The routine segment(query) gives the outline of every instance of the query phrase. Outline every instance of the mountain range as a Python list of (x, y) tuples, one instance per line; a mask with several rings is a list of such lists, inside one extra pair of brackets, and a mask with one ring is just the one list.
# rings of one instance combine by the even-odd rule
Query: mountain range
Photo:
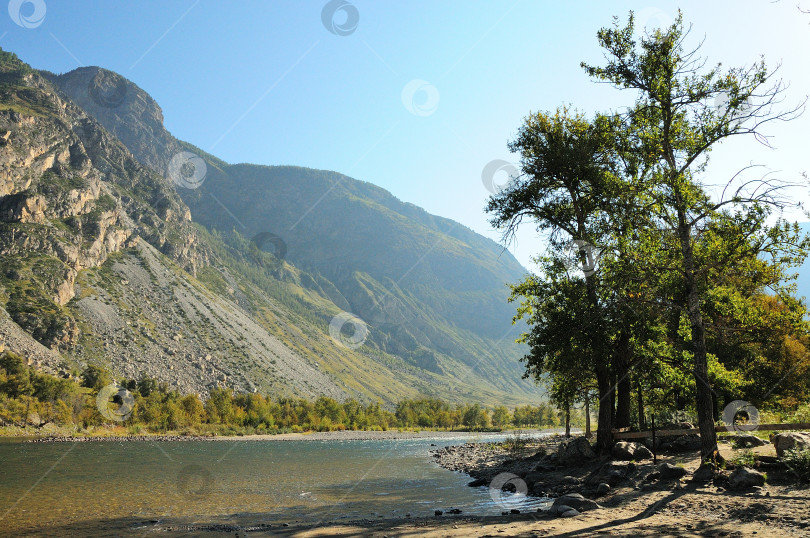
[(522, 328), (511, 324), (515, 306), (508, 303), (508, 284), (518, 282), (527, 271), (501, 246), (458, 223), (401, 201), (380, 187), (335, 172), (297, 167), (227, 163), (166, 131), (160, 106), (136, 84), (113, 72), (90, 66), (59, 75), (33, 69), (6, 51), (0, 54), (0, 341), (45, 370), (74, 374), (89, 364), (99, 364), (128, 379), (146, 375), (168, 382), (180, 391), (204, 393), (217, 386), (279, 395), (351, 397), (388, 402), (427, 394), (454, 401), (517, 404), (541, 399), (541, 390), (522, 377), (524, 347), (514, 343)]

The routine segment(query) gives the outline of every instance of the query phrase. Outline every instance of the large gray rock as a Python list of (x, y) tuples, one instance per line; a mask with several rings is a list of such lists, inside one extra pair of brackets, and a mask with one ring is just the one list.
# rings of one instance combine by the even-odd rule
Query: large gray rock
[(553, 502), (551, 510), (555, 513), (559, 513), (559, 507), (563, 506), (572, 508), (581, 511), (591, 510), (601, 508), (594, 500), (587, 499), (578, 493), (570, 493), (557, 498)]
[(586, 480), (587, 485), (595, 486), (601, 483), (608, 483), (612, 488), (620, 483), (636, 470), (636, 465), (631, 462), (611, 462), (605, 464), (599, 469), (590, 475)]
[(669, 443), (671, 450), (678, 452), (684, 452), (697, 450), (701, 450), (701, 440), (699, 435), (686, 435), (678, 437)]
[(737, 468), (729, 477), (729, 489), (734, 490), (742, 490), (758, 486), (763, 486), (765, 482), (765, 478), (763, 474), (753, 470), (745, 468)]
[(652, 459), (652, 452), (645, 446), (639, 443), (623, 441), (618, 441), (613, 447), (611, 452), (614, 459), (623, 460), (633, 460)]
[(749, 448), (763, 446), (768, 443), (766, 441), (754, 435), (750, 434), (738, 434), (731, 438), (735, 448)]
[(692, 481), (702, 483), (710, 482), (714, 478), (716, 470), (717, 470), (715, 465), (709, 462), (700, 465), (700, 467), (694, 472), (692, 477)]
[(781, 458), (786, 450), (795, 448), (804, 449), (810, 449), (810, 433), (806, 432), (787, 432), (774, 435), (771, 440), (775, 447), (777, 454), (777, 456)]
[(686, 475), (687, 471), (683, 468), (666, 462), (662, 462), (657, 468), (659, 475), (660, 479), (664, 480), (671, 479), (677, 479), (681, 478)]
[(560, 443), (557, 453), (559, 462), (563, 465), (577, 465), (596, 457), (596, 455), (586, 437), (575, 437), (577, 438), (568, 439)]

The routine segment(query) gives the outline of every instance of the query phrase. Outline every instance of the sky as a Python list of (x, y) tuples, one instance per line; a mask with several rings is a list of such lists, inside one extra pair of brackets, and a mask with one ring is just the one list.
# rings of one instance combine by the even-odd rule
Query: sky
[[(800, 13), (795, 1), (632, 2), (458, 1), (418, 1), (400, 2), (360, 0), (270, 1), (173, 0), (169, 1), (10, 0), (7, 13), (0, 10), (0, 46), (37, 68), (63, 73), (81, 66), (98, 65), (120, 73), (152, 95), (163, 109), (166, 127), (175, 135), (231, 163), (293, 165), (332, 170), (384, 187), (402, 200), (457, 221), (490, 238), (500, 239), (483, 210), (492, 185), (504, 181), (510, 166), (488, 165), (494, 161), (517, 162), (507, 148), (528, 113), (569, 105), (590, 115), (631, 105), (636, 95), (591, 81), (579, 64), (603, 62), (595, 32), (635, 10), (640, 26), (650, 28), (670, 23), (680, 8), (691, 27), (690, 44), (702, 44), (701, 55), (727, 66), (744, 66), (763, 58), (788, 85), (784, 107), (801, 102), (810, 91), (810, 14)], [(773, 149), (739, 137), (714, 150), (705, 182), (722, 184), (744, 165), (757, 164), (791, 182), (808, 170), (809, 113), (795, 121), (766, 126)], [(544, 248), (543, 240), (528, 223), (508, 248), (526, 268)], [(807, 189), (794, 190), (794, 199), (808, 198)], [(798, 212), (793, 220), (808, 220)]]

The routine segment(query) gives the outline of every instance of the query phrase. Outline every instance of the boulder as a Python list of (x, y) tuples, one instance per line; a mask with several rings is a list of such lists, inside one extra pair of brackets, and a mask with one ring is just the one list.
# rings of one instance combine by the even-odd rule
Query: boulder
[(573, 510), (575, 510), (571, 507), (566, 505), (553, 505), (550, 510), (553, 514), (560, 515), (563, 513)]
[(601, 508), (595, 501), (588, 499), (577, 493), (570, 493), (557, 498), (553, 502), (551, 510), (555, 513), (561, 513), (560, 507), (564, 507), (581, 511), (591, 510)]
[(653, 459), (653, 454), (650, 449), (640, 443), (634, 453), (634, 459), (638, 461), (648, 459)]
[(611, 450), (611, 454), (615, 460), (633, 460), (636, 449), (639, 445), (636, 443), (624, 441), (617, 441)]
[(663, 480), (674, 479), (679, 479), (686, 475), (687, 471), (683, 468), (669, 463), (667, 462), (663, 462), (657, 466), (657, 470), (659, 474), (659, 478)]
[(596, 457), (596, 455), (587, 439), (583, 436), (565, 440), (559, 444), (557, 453), (559, 462), (563, 465), (577, 465)]
[(711, 463), (707, 462), (702, 464), (693, 474), (692, 481), (696, 482), (705, 483), (710, 482), (714, 477), (717, 469), (715, 465)]
[(580, 479), (576, 477), (570, 476), (566, 476), (559, 480), (559, 484), (564, 485), (579, 485), (580, 483)]
[(601, 483), (606, 483), (613, 488), (620, 483), (636, 470), (635, 464), (628, 462), (611, 462), (605, 464), (599, 469), (590, 475), (586, 481), (590, 486), (595, 486)]
[(574, 509), (572, 509), (567, 511), (560, 514), (560, 517), (565, 518), (575, 517), (581, 514), (580, 513), (580, 512)]
[(701, 449), (701, 440), (699, 435), (685, 435), (676, 438), (669, 443), (671, 450), (682, 452), (692, 451)]
[(735, 448), (749, 448), (763, 446), (767, 444), (766, 441), (754, 435), (750, 434), (738, 434), (731, 438), (733, 444)]
[(763, 474), (751, 469), (743, 468), (737, 468), (729, 477), (729, 489), (734, 490), (742, 490), (750, 488), (763, 486), (765, 482), (765, 478)]
[(775, 447), (778, 457), (782, 458), (785, 451), (793, 448), (810, 449), (810, 433), (806, 432), (788, 432), (775, 435), (770, 439)]
[(611, 489), (611, 486), (607, 483), (600, 483), (597, 487), (597, 495), (604, 495), (608, 493)]

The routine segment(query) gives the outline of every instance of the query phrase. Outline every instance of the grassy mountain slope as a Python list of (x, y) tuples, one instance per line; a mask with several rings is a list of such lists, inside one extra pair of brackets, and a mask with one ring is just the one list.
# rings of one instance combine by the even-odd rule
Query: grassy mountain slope
[[(428, 393), (452, 400), (521, 403), (535, 398), (536, 389), (520, 379), (519, 349), (512, 343), (516, 330), (507, 335), (512, 308), (505, 304), (506, 282), (518, 279), (523, 269), (496, 245), (457, 224), (401, 202), (382, 189), (329, 172), (290, 167), (231, 166), (172, 137), (163, 129), (160, 109), (143, 91), (112, 73), (91, 67), (60, 76), (35, 71), (4, 52), (0, 72), (0, 134), (9, 134), (0, 151), (0, 303), (4, 308), (0, 332), (5, 344), (32, 350), (45, 369), (68, 370), (98, 362), (129, 378), (145, 374), (168, 381), (181, 390), (203, 392), (216, 385), (281, 394), (351, 396), (389, 401)], [(179, 189), (155, 172), (181, 149), (204, 155), (208, 171), (203, 189)], [(367, 322), (371, 331), (365, 345), (355, 350), (337, 345), (329, 336), (329, 321), (342, 310), (353, 311)], [(288, 244), (286, 261), (261, 250), (249, 238), (262, 231), (276, 233)], [(302, 207), (331, 187), (331, 193), (296, 226), (288, 207)], [(237, 223), (222, 207), (240, 207)], [(24, 343), (17, 325), (32, 337)]]
[[(289, 166), (230, 165), (172, 136), (163, 128), (161, 108), (140, 88), (116, 74), (99, 68), (83, 68), (51, 78), (61, 89), (126, 144), (140, 162), (164, 174), (172, 158), (182, 151), (190, 151), (206, 160), (206, 176), (199, 189), (178, 189), (197, 223), (226, 234), (233, 230), (248, 238), (269, 232), (285, 241), (287, 261), (329, 283), (323, 290), (336, 305), (361, 317), (370, 327), (369, 344), (381, 351), (402, 357), (408, 363), (437, 373), (487, 379), (504, 391), (533, 392), (531, 386), (520, 380), (522, 370), (517, 361), (523, 350), (512, 342), (518, 331), (509, 324), (514, 308), (506, 303), (507, 283), (517, 281), (525, 270), (495, 243), (450, 220), (432, 215), (411, 204), (403, 203), (379, 187), (332, 172)], [(117, 97), (114, 103), (96, 98), (99, 91)]]

